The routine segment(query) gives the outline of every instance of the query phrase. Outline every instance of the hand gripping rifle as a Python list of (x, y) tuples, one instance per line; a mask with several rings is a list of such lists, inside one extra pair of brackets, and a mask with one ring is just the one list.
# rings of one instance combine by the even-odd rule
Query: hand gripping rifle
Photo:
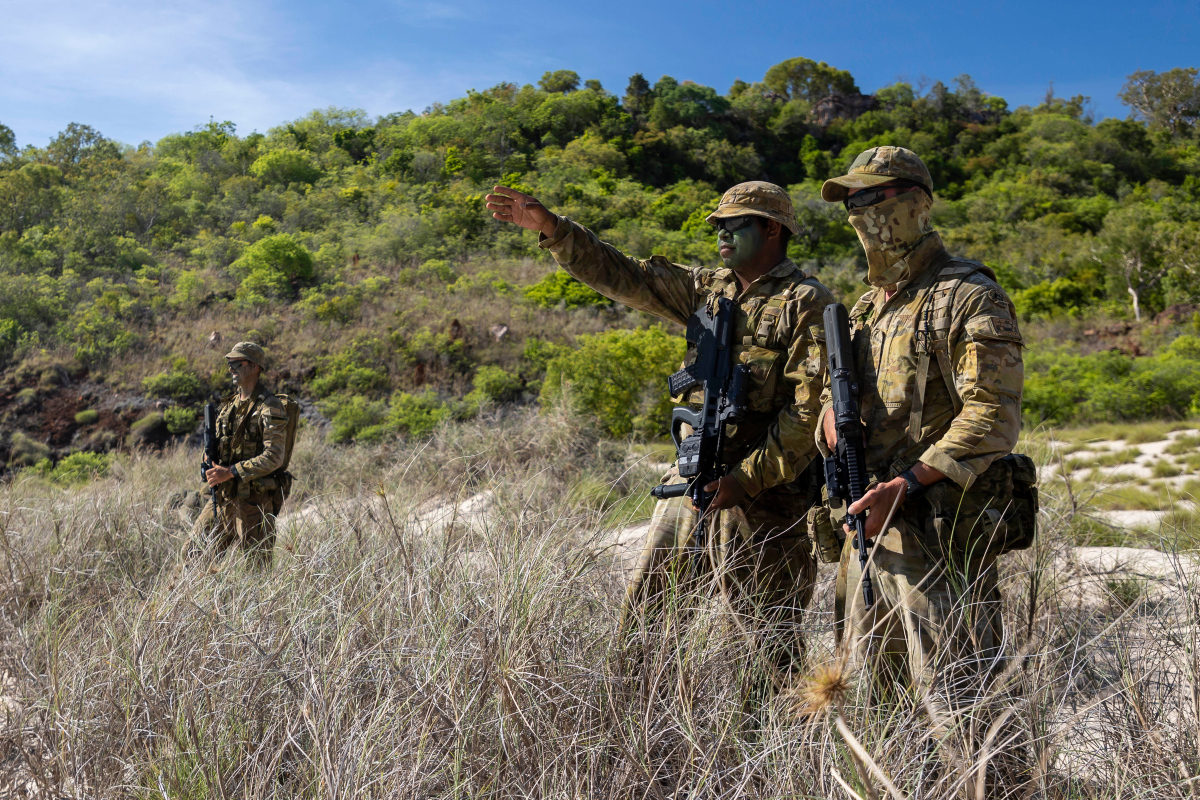
[[(216, 429), (217, 407), (215, 403), (210, 402), (205, 405), (203, 424), (203, 444), (204, 456), (201, 467), (202, 480), (207, 484), (207, 471), (217, 464), (219, 457), (219, 450)], [(210, 497), (213, 503), (213, 510), (214, 516), (217, 512), (215, 487), (209, 486)]]
[[(745, 409), (745, 395), (749, 369), (736, 363), (732, 342), (734, 334), (734, 303), (727, 298), (718, 298), (715, 316), (708, 305), (694, 313), (688, 320), (686, 339), (696, 352), (696, 361), (668, 378), (671, 396), (679, 396), (699, 385), (703, 385), (704, 395), (701, 411), (678, 406), (672, 411), (671, 434), (676, 446), (679, 476), (690, 479), (688, 483), (656, 486), (651, 492), (654, 497), (663, 499), (688, 495), (701, 513), (694, 534), (697, 546), (702, 547), (708, 510), (714, 495), (703, 487), (725, 475), (726, 468), (722, 461), (722, 448), (726, 423), (739, 420)], [(681, 441), (681, 427), (686, 422), (694, 431)]]
[[(833, 407), (837, 437), (835, 450), (825, 461), (825, 479), (829, 498), (840, 498), (849, 505), (861, 498), (867, 483), (864, 448), (864, 430), (859, 413), (858, 394), (848, 316), (845, 306), (839, 303), (826, 306), (823, 317), (826, 336)], [(858, 513), (846, 515), (846, 523), (854, 527), (854, 546), (857, 550), (862, 574), (861, 582), (865, 607), (870, 608), (874, 603), (874, 593), (868, 567), (868, 545), (865, 535), (866, 514)]]

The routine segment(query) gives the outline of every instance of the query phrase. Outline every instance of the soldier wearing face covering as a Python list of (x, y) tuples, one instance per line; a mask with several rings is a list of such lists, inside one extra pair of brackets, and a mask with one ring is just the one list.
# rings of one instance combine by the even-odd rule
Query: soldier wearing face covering
[[(800, 665), (802, 612), (812, 595), (816, 566), (803, 517), (814, 499), (805, 469), (817, 453), (814, 441), (825, 362), (822, 309), (833, 300), (827, 289), (785, 257), (788, 238), (799, 230), (790, 196), (777, 185), (755, 181), (730, 187), (707, 221), (715, 226), (722, 269), (678, 265), (658, 255), (644, 261), (625, 255), (582, 226), (550, 212), (532, 197), (500, 186), (486, 200), (495, 217), (541, 233), (539, 243), (569, 273), (612, 299), (683, 326), (694, 312), (723, 297), (735, 302), (734, 356), (750, 369), (746, 415), (729, 429), (721, 452), (729, 473), (707, 489), (717, 492), (712, 508), (718, 511), (714, 552), (698, 555), (690, 538), (697, 518), (686, 497), (658, 501), (642, 555), (627, 596), (626, 621), (643, 615), (653, 622), (682, 573), (696, 575), (706, 588), (715, 576), (733, 607), (740, 629), (750, 632), (762, 649), (774, 686)], [(703, 401), (699, 387), (675, 401), (695, 404)], [(759, 700), (770, 687), (760, 681), (751, 689)], [(663, 482), (684, 482), (674, 466)], [(697, 353), (689, 351), (687, 364), (693, 363)]]
[[(1014, 496), (1033, 484), (1025, 456), (1009, 455), (1018, 440), (1023, 382), (1022, 341), (1013, 305), (987, 266), (949, 254), (930, 222), (933, 185), (928, 169), (912, 151), (885, 145), (865, 151), (854, 160), (847, 175), (827, 180), (821, 191), (825, 201), (843, 201), (866, 254), (868, 291), (855, 303), (850, 316), (870, 483), (868, 491), (848, 511), (866, 513), (876, 600), (872, 609), (863, 608), (859, 562), (850, 536), (841, 551), (835, 603), (839, 638), (868, 660), (881, 688), (917, 690), (937, 707), (963, 709), (986, 695), (1004, 660), (996, 556), (1027, 544), (1033, 528), (1027, 513), (1014, 515)], [(817, 442), (825, 453), (837, 436), (826, 404)]]

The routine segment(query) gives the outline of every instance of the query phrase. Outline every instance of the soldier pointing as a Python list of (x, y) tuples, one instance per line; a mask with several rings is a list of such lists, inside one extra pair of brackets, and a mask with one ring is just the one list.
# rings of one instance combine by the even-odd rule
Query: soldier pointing
[[(811, 502), (805, 470), (817, 451), (812, 437), (816, 429), (824, 362), (821, 310), (833, 300), (827, 289), (785, 257), (788, 240), (798, 229), (790, 196), (779, 186), (752, 181), (729, 188), (708, 221), (716, 227), (722, 269), (682, 266), (656, 255), (645, 261), (623, 254), (579, 224), (556, 215), (531, 196), (500, 185), (485, 199), (494, 217), (540, 233), (539, 246), (551, 252), (561, 268), (609, 298), (683, 326), (694, 313), (724, 296), (735, 302), (735, 358), (751, 371), (746, 414), (730, 431), (722, 456), (729, 469), (724, 477), (705, 488), (716, 493), (711, 507), (719, 510), (719, 572), (725, 576), (738, 613), (756, 633), (767, 658), (785, 675), (797, 666), (802, 645), (798, 620), (812, 593), (815, 566), (803, 517)], [(666, 565), (688, 557), (696, 517), (687, 500), (659, 500), (635, 576), (628, 590), (626, 616), (635, 609), (654, 614), (669, 584)], [(676, 401), (698, 407), (703, 393), (696, 389)], [(664, 477), (664, 483), (680, 483), (677, 466)], [(694, 363), (697, 353), (688, 352), (686, 364)]]

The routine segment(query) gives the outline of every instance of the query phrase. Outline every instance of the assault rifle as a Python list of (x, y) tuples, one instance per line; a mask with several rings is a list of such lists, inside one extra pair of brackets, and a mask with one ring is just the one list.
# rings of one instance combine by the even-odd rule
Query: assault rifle
[[(688, 495), (701, 514), (694, 533), (697, 546), (702, 547), (708, 512), (714, 493), (706, 491), (704, 487), (724, 476), (727, 470), (721, 455), (726, 424), (738, 420), (745, 411), (745, 396), (749, 372), (747, 367), (735, 363), (733, 344), (734, 328), (734, 303), (727, 298), (718, 298), (715, 316), (707, 305), (689, 318), (685, 337), (696, 353), (696, 361), (668, 378), (670, 395), (679, 396), (697, 386), (703, 386), (704, 396), (702, 407), (698, 412), (686, 407), (677, 407), (672, 411), (671, 434), (676, 447), (679, 475), (690, 480), (687, 484), (659, 485), (650, 492), (655, 498), (663, 499)], [(686, 422), (694, 431), (681, 440), (681, 428)]]
[[(218, 412), (216, 403), (209, 402), (205, 406), (203, 424), (203, 446), (204, 456), (201, 466), (202, 479), (207, 486), (207, 471), (217, 464), (219, 457), (218, 441), (216, 431), (216, 419)], [(216, 511), (216, 498), (215, 487), (209, 487), (210, 496), (213, 502), (214, 514)]]
[[(845, 306), (839, 303), (826, 306), (823, 315), (826, 337), (834, 418), (837, 434), (837, 442), (833, 453), (825, 459), (825, 480), (830, 500), (838, 497), (850, 505), (862, 497), (867, 481), (864, 449), (864, 428), (860, 420), (858, 394), (848, 316)], [(866, 514), (859, 513), (846, 515), (846, 523), (854, 528), (854, 546), (857, 550), (861, 569), (863, 598), (867, 609), (874, 605), (874, 591), (868, 568), (868, 545), (865, 535)]]

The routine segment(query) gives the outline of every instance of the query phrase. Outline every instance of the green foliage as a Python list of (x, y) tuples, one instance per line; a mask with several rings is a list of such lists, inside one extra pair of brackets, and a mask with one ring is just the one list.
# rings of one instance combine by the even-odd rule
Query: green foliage
[(562, 307), (567, 308), (575, 308), (587, 306), (603, 306), (612, 305), (610, 300), (560, 269), (547, 275), (537, 283), (524, 289), (524, 296), (534, 304), (546, 308)]
[(432, 388), (418, 394), (398, 393), (389, 401), (373, 400), (358, 395), (340, 396), (322, 404), (322, 410), (331, 420), (330, 441), (336, 443), (358, 442), (363, 443), (374, 443), (400, 435), (419, 437), (428, 436), (445, 420), (467, 418), (472, 414), (471, 407), (468, 403), (442, 400)]
[(93, 409), (86, 409), (78, 412), (74, 416), (74, 420), (77, 424), (86, 426), (96, 423), (99, 419), (99, 412)]
[(199, 398), (204, 395), (205, 388), (200, 378), (192, 373), (183, 370), (174, 369), (149, 377), (143, 380), (143, 388), (147, 396), (153, 398), (168, 398), (183, 402)]
[(1058, 278), (1051, 282), (1043, 283), (1016, 292), (1011, 296), (1021, 318), (1028, 319), (1034, 316), (1050, 317), (1060, 313), (1076, 316), (1082, 310), (1098, 301), (1098, 287), (1088, 286), (1066, 277)]
[(230, 271), (241, 280), (237, 292), (238, 299), (249, 305), (266, 305), (269, 298), (289, 298), (294, 297), (299, 283), (310, 280), (314, 273), (314, 260), (311, 253), (291, 234), (283, 233), (266, 237), (249, 246), (238, 260), (230, 265)]
[(266, 154), (254, 161), (250, 168), (251, 173), (266, 183), (283, 185), (296, 184), (313, 184), (322, 174), (313, 164), (310, 155), (304, 152), (289, 150), (276, 150)]
[(14, 467), (33, 466), (44, 459), (48, 459), (50, 455), (50, 449), (47, 445), (28, 436), (20, 431), (14, 431), (11, 436), (9, 444), (9, 464)]
[(388, 344), (380, 339), (359, 336), (346, 351), (331, 355), (323, 359), (310, 386), (312, 393), (319, 398), (328, 397), (336, 393), (348, 392), (356, 395), (382, 391), (390, 385), (386, 368), (379, 366), (379, 362)]
[(1182, 418), (1200, 413), (1200, 337), (1185, 334), (1153, 356), (1134, 358), (1112, 350), (1082, 357), (1060, 350), (1027, 353), (1026, 377), (1023, 406), (1027, 424), (1049, 423), (1053, 424), (1148, 419), (1159, 417)]
[(114, 460), (114, 454), (80, 451), (68, 455), (55, 464), (48, 458), (44, 458), (30, 469), (33, 473), (51, 482), (63, 485), (79, 484), (107, 474)]
[(191, 408), (183, 406), (174, 406), (164, 410), (163, 415), (168, 432), (173, 435), (186, 435), (194, 433), (197, 429), (200, 419), (198, 412)]
[(520, 378), (499, 367), (491, 365), (485, 365), (478, 368), (473, 380), (473, 391), (467, 399), (485, 399), (497, 402), (508, 402), (517, 398), (523, 388)]
[(620, 437), (636, 434), (645, 438), (665, 432), (671, 406), (665, 379), (676, 370), (684, 354), (685, 344), (681, 337), (669, 335), (661, 326), (646, 329), (609, 331), (601, 334), (580, 336), (578, 349), (554, 358), (548, 362), (540, 397), (544, 405), (559, 402), (565, 392), (579, 411), (595, 416), (610, 435)]

